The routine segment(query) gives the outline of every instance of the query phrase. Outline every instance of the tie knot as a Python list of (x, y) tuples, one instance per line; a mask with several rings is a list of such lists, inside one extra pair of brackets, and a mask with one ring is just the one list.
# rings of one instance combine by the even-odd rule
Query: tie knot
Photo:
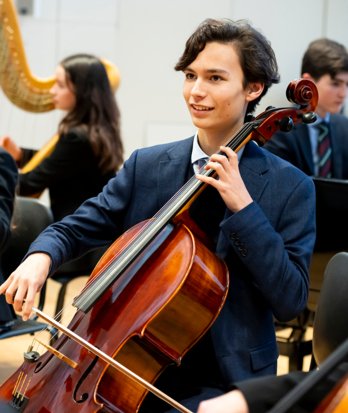
[(199, 167), (199, 168), (203, 167), (206, 163), (208, 159), (209, 158), (205, 157), (200, 159), (197, 161), (197, 163)]
[(194, 167), (195, 173), (198, 173), (203, 166), (207, 163), (208, 157), (203, 157), (205, 158), (201, 158), (196, 161), (195, 160)]

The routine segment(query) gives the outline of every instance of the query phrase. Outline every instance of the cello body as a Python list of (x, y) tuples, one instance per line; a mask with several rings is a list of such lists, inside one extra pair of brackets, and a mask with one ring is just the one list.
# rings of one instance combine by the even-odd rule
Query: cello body
[(344, 413), (348, 412), (348, 375), (346, 375), (332, 390), (326, 397), (319, 405), (315, 410), (314, 413)]
[[(69, 328), (148, 381), (153, 383), (167, 365), (180, 363), (181, 358), (193, 346), (212, 324), (224, 303), (228, 288), (228, 273), (224, 262), (219, 259), (183, 225), (165, 229), (158, 237), (166, 239), (159, 242), (155, 239), (152, 245), (157, 255), (140, 256), (85, 315), (82, 311), (77, 311), (70, 324)], [(48, 351), (33, 363), (27, 361), (0, 387), (0, 397), (26, 413), (60, 413), (63, 405), (64, 411), (79, 412), (105, 412), (136, 413), (148, 391), (116, 370), (109, 367), (102, 361), (62, 335), (54, 345), (55, 349), (76, 363), (76, 368), (72, 367)], [(113, 258), (122, 252), (122, 248), (141, 230), (144, 223), (132, 228), (118, 239), (100, 260), (90, 278), (94, 282)]]

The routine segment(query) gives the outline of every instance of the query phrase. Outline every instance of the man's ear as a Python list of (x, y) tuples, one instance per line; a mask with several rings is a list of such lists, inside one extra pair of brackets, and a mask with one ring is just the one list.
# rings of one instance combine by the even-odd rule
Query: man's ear
[(264, 84), (262, 83), (256, 82), (252, 82), (250, 83), (249, 83), (246, 89), (247, 93), (246, 100), (250, 102), (252, 101), (259, 97), (262, 93), (264, 89)]

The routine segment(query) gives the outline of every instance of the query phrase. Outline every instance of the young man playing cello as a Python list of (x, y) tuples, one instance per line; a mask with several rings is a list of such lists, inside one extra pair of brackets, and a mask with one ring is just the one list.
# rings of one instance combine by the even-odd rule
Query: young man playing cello
[[(196, 162), (201, 158), (209, 158), (206, 168), (216, 171), (216, 177), (197, 175), (199, 179), (217, 190), (224, 205), (223, 215), (215, 228), (216, 245), (215, 253), (225, 261), (229, 269), (230, 289), (226, 302), (212, 328), (184, 358), (180, 367), (168, 367), (155, 384), (165, 392), (191, 410), (196, 410), (200, 401), (224, 393), (234, 381), (276, 373), (278, 355), (273, 320), (274, 316), (281, 320), (290, 320), (303, 310), (306, 304), (308, 291), (308, 269), (315, 238), (315, 200), (313, 183), (310, 178), (288, 163), (264, 150), (253, 142), (249, 142), (237, 153), (225, 146), (242, 127), (247, 114), (253, 111), (270, 86), (279, 80), (274, 52), (265, 37), (244, 21), (234, 22), (226, 19), (218, 20), (208, 19), (201, 24), (188, 40), (184, 52), (174, 69), (184, 72), (184, 95), (193, 123), (197, 128), (196, 135), (184, 140), (135, 151), (116, 176), (108, 184), (100, 195), (85, 202), (74, 214), (51, 226), (33, 243), (24, 262), (18, 267), (0, 289), (26, 320), (30, 315), (35, 295), (50, 274), (63, 262), (87, 250), (111, 241), (136, 224), (153, 216), (184, 184), (194, 174)], [(152, 413), (172, 411), (168, 405), (150, 395), (139, 411)], [(207, 222), (211, 213), (210, 205), (206, 205)]]

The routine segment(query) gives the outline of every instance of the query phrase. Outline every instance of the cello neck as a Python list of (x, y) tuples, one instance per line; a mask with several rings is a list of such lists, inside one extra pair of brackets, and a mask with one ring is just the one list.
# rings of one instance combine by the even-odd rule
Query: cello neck
[[(188, 209), (207, 184), (204, 184), (193, 175), (186, 183), (151, 219), (146, 222), (141, 231), (134, 239), (111, 264), (98, 275), (98, 280), (92, 280), (74, 301), (73, 305), (84, 312), (88, 311), (106, 290), (123, 272), (127, 268), (137, 259), (145, 248), (156, 238), (157, 242), (153, 247), (154, 248), (165, 240), (172, 231), (173, 227), (171, 223), (174, 219)], [(228, 144), (232, 149), (237, 150), (242, 147), (243, 143), (247, 142), (251, 132), (258, 122), (254, 121), (244, 124), (240, 131), (234, 136)], [(215, 171), (202, 169), (200, 173), (207, 175), (212, 175)], [(144, 264), (142, 260), (139, 260), (136, 265)]]

